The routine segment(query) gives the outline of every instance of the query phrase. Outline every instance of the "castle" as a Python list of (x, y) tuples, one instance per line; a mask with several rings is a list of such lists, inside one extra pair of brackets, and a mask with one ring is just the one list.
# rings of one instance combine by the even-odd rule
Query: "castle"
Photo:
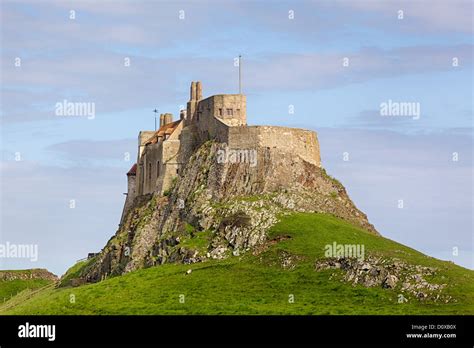
[(171, 188), (174, 179), (179, 176), (195, 149), (206, 141), (211, 140), (226, 144), (229, 149), (258, 151), (264, 149), (281, 152), (297, 156), (310, 163), (320, 166), (320, 155), (318, 139), (315, 132), (301, 129), (271, 126), (247, 126), (246, 96), (242, 94), (228, 94), (214, 95), (203, 99), (201, 82), (192, 82), (190, 89), (190, 99), (187, 103), (187, 110), (180, 110), (179, 120), (173, 121), (173, 115), (169, 113), (161, 114), (160, 119), (159, 129), (154, 131), (140, 131), (138, 137), (137, 161), (127, 173), (128, 183), (128, 189), (122, 216), (121, 223), (131, 207), (135, 197), (153, 193), (164, 194)]

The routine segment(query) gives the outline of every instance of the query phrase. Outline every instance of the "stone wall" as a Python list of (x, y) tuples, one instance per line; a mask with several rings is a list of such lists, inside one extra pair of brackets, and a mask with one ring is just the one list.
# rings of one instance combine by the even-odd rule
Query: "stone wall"
[(187, 162), (195, 150), (198, 144), (197, 133), (198, 133), (197, 128), (195, 124), (191, 124), (183, 127), (179, 135), (180, 147), (178, 155), (178, 163), (181, 164), (180, 169), (181, 171), (182, 166)]
[(182, 121), (176, 128), (166, 141), (163, 142), (162, 156), (163, 172), (162, 176), (158, 179), (157, 186), (158, 192), (162, 193), (168, 190), (171, 186), (173, 180), (178, 174), (180, 163), (181, 158), (179, 157), (179, 153), (181, 146), (180, 139), (180, 135), (184, 126)]
[(145, 143), (154, 135), (155, 131), (140, 131), (138, 137), (138, 145), (137, 158), (136, 185), (136, 189), (137, 195), (143, 194), (144, 188), (143, 184), (145, 176), (145, 170), (142, 159), (142, 155), (145, 149)]
[(229, 95), (215, 95), (207, 98), (199, 102), (197, 112), (203, 115), (207, 114), (210, 116), (214, 116), (230, 126), (237, 126), (246, 125), (246, 96), (239, 94), (233, 94)]
[(162, 170), (162, 142), (147, 145), (142, 155), (140, 166), (143, 170), (142, 182), (140, 183), (142, 186), (141, 194), (146, 194), (154, 192), (156, 188), (156, 182), (160, 173)]
[(298, 156), (308, 162), (319, 166), (321, 165), (319, 144), (316, 132), (301, 129), (293, 128), (269, 126), (244, 126), (240, 127), (229, 127), (226, 142), (230, 148), (237, 149), (253, 149), (257, 150), (262, 148), (275, 149)]
[(195, 121), (198, 127), (201, 139), (207, 139), (211, 137), (215, 134), (215, 120), (216, 118), (223, 123), (229, 126), (239, 126), (246, 125), (246, 97), (243, 95), (236, 94), (238, 95), (215, 95), (198, 102), (196, 113)]
[(127, 175), (127, 186), (128, 188), (123, 210), (122, 215), (120, 222), (120, 226), (123, 222), (123, 220), (125, 216), (126, 216), (130, 209), (136, 196), (136, 175)]
[[(160, 140), (154, 144), (148, 144), (143, 152), (138, 165), (140, 173), (138, 187), (139, 185), (139, 195), (147, 194), (157, 192), (161, 194), (169, 188), (173, 179), (177, 174), (179, 166), (179, 162), (178, 153), (180, 149), (180, 142), (179, 138), (182, 128), (182, 123), (180, 123), (171, 135), (164, 141)], [(139, 174), (137, 168), (137, 176)]]
[(156, 131), (141, 131), (139, 132), (138, 141), (138, 154), (137, 163), (141, 156), (145, 147), (145, 143), (154, 135)]

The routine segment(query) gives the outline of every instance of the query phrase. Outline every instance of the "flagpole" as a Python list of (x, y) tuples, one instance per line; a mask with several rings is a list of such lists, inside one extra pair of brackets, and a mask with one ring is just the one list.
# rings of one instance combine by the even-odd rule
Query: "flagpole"
[(242, 94), (241, 77), (241, 55), (239, 55), (239, 94)]

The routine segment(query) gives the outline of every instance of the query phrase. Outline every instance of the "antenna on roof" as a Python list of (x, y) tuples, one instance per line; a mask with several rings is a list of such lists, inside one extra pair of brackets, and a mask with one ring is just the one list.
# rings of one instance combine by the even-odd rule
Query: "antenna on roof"
[(156, 108), (152, 111), (155, 113), (155, 132), (157, 129), (157, 115), (158, 111)]
[(241, 60), (242, 62), (241, 57), (243, 56), (239, 55), (239, 94), (242, 94), (241, 78)]

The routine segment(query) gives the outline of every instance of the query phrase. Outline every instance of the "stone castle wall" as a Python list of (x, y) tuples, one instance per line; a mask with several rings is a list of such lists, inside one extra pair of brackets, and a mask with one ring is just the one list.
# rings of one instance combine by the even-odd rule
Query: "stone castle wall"
[(134, 175), (127, 175), (127, 194), (124, 205), (121, 218), (120, 220), (120, 224), (121, 226), (125, 217), (128, 213), (130, 209), (133, 205), (133, 202), (136, 196), (137, 191), (136, 190), (136, 176)]
[(169, 188), (174, 177), (178, 174), (179, 164), (179, 158), (178, 154), (181, 146), (179, 138), (179, 134), (182, 126), (179, 125), (177, 130), (167, 139), (154, 144), (148, 144), (145, 151), (143, 152), (138, 166), (140, 174), (139, 185), (140, 186), (139, 193), (141, 195), (156, 192), (161, 194)]
[(302, 129), (284, 127), (268, 126), (251, 126), (229, 127), (218, 120), (214, 126), (214, 133), (212, 135), (217, 141), (228, 144), (229, 148), (236, 149), (252, 149), (257, 150), (262, 148), (275, 149), (298, 156), (310, 163), (320, 166), (321, 165), (319, 144), (316, 132)]
[(228, 126), (239, 126), (246, 125), (246, 97), (243, 95), (217, 95), (201, 100), (197, 103), (197, 107), (195, 117), (193, 118), (199, 133), (198, 135), (200, 139), (204, 141), (215, 137), (216, 133), (222, 131), (221, 123)]

